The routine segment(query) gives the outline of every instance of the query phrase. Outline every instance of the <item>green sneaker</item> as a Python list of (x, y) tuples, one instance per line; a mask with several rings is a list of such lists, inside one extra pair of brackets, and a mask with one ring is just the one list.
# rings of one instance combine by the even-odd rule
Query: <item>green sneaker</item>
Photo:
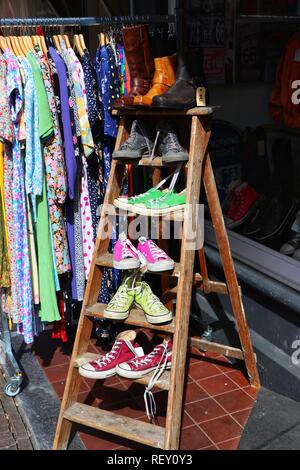
[(176, 193), (173, 189), (173, 191), (169, 191), (157, 199), (151, 199), (144, 202), (135, 207), (135, 212), (142, 215), (147, 215), (154, 216), (165, 215), (170, 214), (176, 212), (183, 212), (185, 207), (186, 201), (186, 189), (180, 193)]
[(148, 200), (149, 199), (156, 199), (161, 197), (166, 192), (155, 188), (151, 188), (146, 192), (139, 195), (127, 198), (128, 197), (120, 197), (114, 200), (114, 204), (117, 208), (125, 210), (130, 210), (134, 208), (136, 204), (142, 204)]
[(131, 277), (127, 277), (120, 286), (116, 293), (104, 310), (104, 314), (105, 318), (113, 319), (118, 320), (123, 320), (127, 318), (129, 314), (131, 308), (134, 302), (135, 294), (135, 290), (132, 286), (133, 281)]
[(143, 282), (136, 282), (135, 285), (136, 292), (135, 295), (135, 302), (136, 306), (144, 310), (146, 319), (149, 323), (156, 324), (164, 323), (172, 321), (173, 317), (172, 313), (162, 304), (160, 300), (152, 291), (150, 287), (146, 282), (142, 281)]

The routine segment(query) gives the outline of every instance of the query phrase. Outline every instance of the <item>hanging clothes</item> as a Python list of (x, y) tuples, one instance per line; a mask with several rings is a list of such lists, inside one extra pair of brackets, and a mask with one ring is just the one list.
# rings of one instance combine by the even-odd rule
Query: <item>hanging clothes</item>
[(25, 178), (20, 145), (18, 138), (19, 132), (19, 123), (20, 113), (23, 103), (23, 92), (21, 78), (19, 68), (15, 57), (7, 49), (3, 55), (7, 61), (7, 91), (9, 99), (11, 118), (13, 125), (12, 158), (13, 162), (12, 173), (12, 216), (14, 227), (14, 247), (16, 255), (16, 277), (20, 308), (21, 306), (19, 327), (23, 334), (26, 343), (31, 343), (33, 340), (33, 327), (32, 323), (33, 313), (33, 299), (29, 251), (27, 218), (25, 198)]

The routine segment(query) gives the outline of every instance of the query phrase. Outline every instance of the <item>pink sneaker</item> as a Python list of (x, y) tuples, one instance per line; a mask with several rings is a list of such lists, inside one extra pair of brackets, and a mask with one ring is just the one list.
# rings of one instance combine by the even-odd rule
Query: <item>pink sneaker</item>
[(138, 247), (137, 246), (138, 251), (142, 253), (146, 260), (148, 270), (155, 272), (166, 271), (174, 269), (175, 264), (173, 260), (160, 248), (151, 240), (148, 240), (144, 237), (140, 237)]
[(172, 342), (170, 338), (164, 340), (161, 344), (155, 347), (151, 353), (142, 357), (135, 358), (123, 363), (119, 363), (116, 369), (117, 374), (123, 377), (131, 379), (136, 379), (141, 378), (153, 371), (159, 371), (162, 369), (164, 370), (171, 367), (172, 351)]
[(121, 233), (116, 243), (114, 248), (113, 259), (113, 264), (114, 268), (122, 270), (139, 268), (140, 264), (140, 260), (137, 251), (132, 244), (127, 238), (125, 234)]
[(144, 353), (143, 349), (135, 342), (136, 336), (136, 331), (131, 330), (120, 333), (117, 337), (111, 351), (104, 356), (100, 356), (99, 359), (86, 363), (80, 366), (79, 371), (80, 375), (87, 378), (98, 379), (104, 379), (112, 376), (116, 374), (116, 368), (118, 364), (128, 361), (139, 356), (143, 357)]

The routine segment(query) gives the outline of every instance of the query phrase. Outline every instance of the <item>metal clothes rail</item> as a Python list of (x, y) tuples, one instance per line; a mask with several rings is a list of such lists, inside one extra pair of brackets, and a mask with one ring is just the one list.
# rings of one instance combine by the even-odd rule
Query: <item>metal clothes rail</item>
[(129, 24), (152, 23), (150, 24), (172, 23), (176, 22), (176, 15), (144, 15), (142, 16), (123, 16), (101, 17), (67, 17), (61, 18), (57, 17), (49, 18), (8, 18), (0, 19), (0, 27), (25, 26), (91, 26), (104, 25), (125, 24)]

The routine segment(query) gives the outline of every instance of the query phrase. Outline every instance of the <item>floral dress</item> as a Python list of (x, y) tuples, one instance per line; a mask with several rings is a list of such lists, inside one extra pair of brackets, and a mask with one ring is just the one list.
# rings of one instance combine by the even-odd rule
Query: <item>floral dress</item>
[(54, 126), (54, 135), (50, 142), (45, 145), (44, 150), (45, 166), (47, 186), (47, 192), (49, 211), (52, 234), (56, 266), (58, 274), (62, 274), (71, 270), (64, 217), (62, 205), (65, 203), (67, 190), (66, 171), (63, 149), (55, 98), (52, 85), (50, 71), (47, 63), (41, 51), (38, 51), (35, 56), (40, 65), (43, 79)]
[(14, 228), (14, 247), (16, 258), (16, 275), (17, 289), (19, 296), (21, 324), (19, 326), (19, 330), (24, 336), (25, 342), (29, 344), (33, 341), (33, 297), (31, 275), (28, 236), (28, 231), (25, 194), (24, 171), (19, 140), (18, 141), (20, 112), (23, 104), (23, 92), (21, 78), (19, 68), (16, 59), (9, 51), (5, 51), (4, 55), (7, 62), (7, 91), (9, 99), (11, 118), (13, 125), (12, 159), (13, 161), (12, 184), (12, 216)]

